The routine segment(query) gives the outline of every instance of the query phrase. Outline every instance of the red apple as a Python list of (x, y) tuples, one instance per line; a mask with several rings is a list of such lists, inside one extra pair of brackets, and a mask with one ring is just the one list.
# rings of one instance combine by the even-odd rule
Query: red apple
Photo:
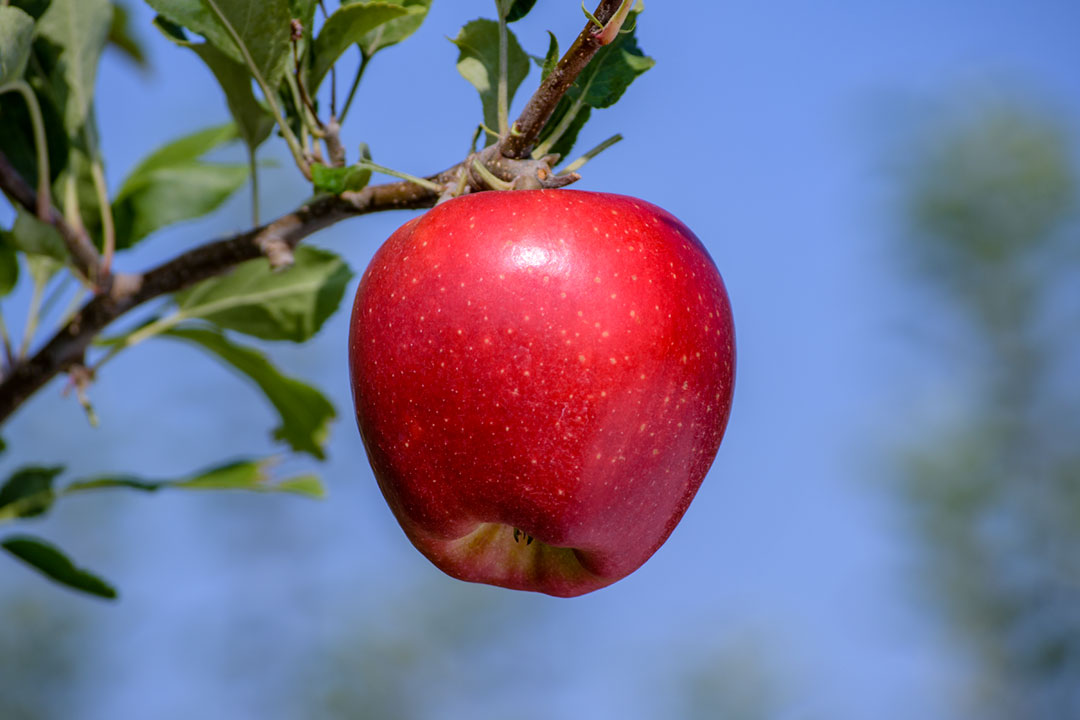
[(440, 569), (460, 579), (563, 596), (580, 595), (610, 584), (636, 570), (664, 543), (689, 506), (719, 448), (732, 401), (735, 357), (732, 315), (722, 279), (702, 244), (686, 226), (662, 209), (631, 197), (565, 190), (474, 193), (445, 203), (400, 227), (377, 252), (360, 283), (352, 312), (349, 357), (358, 426), (378, 483), (392, 511), (412, 543)]

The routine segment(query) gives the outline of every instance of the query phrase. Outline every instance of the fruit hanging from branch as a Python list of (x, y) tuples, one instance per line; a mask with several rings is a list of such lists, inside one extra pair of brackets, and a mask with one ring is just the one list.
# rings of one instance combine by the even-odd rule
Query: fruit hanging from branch
[(623, 196), (566, 190), (530, 190), (467, 195), (444, 203), (398, 229), (375, 255), (359, 286), (352, 311), (349, 360), (358, 425), (380, 488), (410, 541), (439, 568), (460, 579), (573, 597), (609, 585), (637, 569), (664, 543), (689, 506), (719, 448), (732, 401), (735, 358), (733, 320), (722, 278), (700, 241), (679, 220), (649, 203)]

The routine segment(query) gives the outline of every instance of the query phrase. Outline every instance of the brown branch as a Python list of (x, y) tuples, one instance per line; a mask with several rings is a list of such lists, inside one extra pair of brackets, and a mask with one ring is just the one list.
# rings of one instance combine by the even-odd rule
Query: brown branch
[(92, 282), (99, 283), (103, 280), (102, 261), (94, 245), (88, 236), (72, 227), (55, 207), (50, 205), (39, 209), (37, 193), (18, 173), (3, 152), (0, 150), (0, 190), (14, 201), (56, 229), (62, 238), (79, 273)]
[[(147, 301), (180, 290), (268, 253), (281, 257), (309, 235), (349, 217), (388, 210), (430, 208), (446, 195), (407, 181), (375, 185), (339, 196), (322, 196), (295, 211), (259, 228), (194, 248), (140, 275), (114, 275), (110, 286), (90, 301), (31, 358), (15, 365), (0, 384), (0, 425), (8, 419), (23, 403), (55, 376), (80, 365), (93, 338), (119, 317)], [(516, 133), (427, 179), (449, 190), (464, 182), (468, 192), (490, 190), (490, 184), (474, 172), (474, 160), (479, 160), (492, 174), (516, 188), (538, 187), (555, 188), (572, 183), (578, 176), (552, 173), (553, 157), (534, 160), (526, 157), (561, 98), (600, 47), (589, 24), (530, 100), (515, 125)], [(23, 206), (33, 209), (36, 197), (0, 154), (0, 182), (4, 190)], [(84, 241), (54, 209), (52, 221), (68, 242), (77, 263), (86, 264)], [(619, 0), (602, 0), (594, 16), (606, 24), (620, 6)]]

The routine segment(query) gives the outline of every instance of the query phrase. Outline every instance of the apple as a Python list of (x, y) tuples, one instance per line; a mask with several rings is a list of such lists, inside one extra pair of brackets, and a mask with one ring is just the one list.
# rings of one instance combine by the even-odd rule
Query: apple
[(399, 228), (376, 253), (358, 287), (350, 324), (349, 361), (358, 426), (380, 489), (409, 540), (440, 569), (459, 579), (562, 596), (580, 595), (611, 584), (637, 569), (665, 542), (685, 512), (718, 452), (732, 401), (735, 359), (733, 320), (722, 277), (698, 238), (667, 211), (632, 197), (566, 190), (524, 190), (470, 194), (444, 203)]

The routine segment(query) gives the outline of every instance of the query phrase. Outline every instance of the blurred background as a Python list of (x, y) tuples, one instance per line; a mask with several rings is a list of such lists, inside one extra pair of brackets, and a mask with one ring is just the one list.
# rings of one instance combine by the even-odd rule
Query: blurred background
[[(443, 576), (409, 545), (379, 495), (352, 420), (345, 365), (347, 311), (340, 311), (312, 344), (264, 346), (285, 371), (308, 379), (335, 399), (339, 414), (323, 475), (330, 494), (324, 503), (284, 496), (102, 493), (67, 499), (30, 528), (118, 584), (122, 598), (112, 604), (69, 593), (7, 558), (0, 566), (0, 718), (427, 718), (1020, 719), (1080, 718), (1080, 232), (1077, 217), (1080, 122), (1080, 6), (1073, 1), (743, 2), (649, 3), (637, 26), (641, 47), (659, 63), (635, 83), (616, 109), (597, 113), (578, 144), (582, 151), (618, 130), (628, 139), (591, 163), (578, 187), (637, 195), (669, 209), (700, 235), (726, 279), (736, 315), (739, 363), (735, 404), (724, 445), (695, 502), (667, 544), (639, 572), (604, 590), (570, 601), (461, 583)], [(89, 428), (77, 403), (52, 383), (6, 425), (0, 476), (25, 463), (67, 464), (81, 475), (117, 471), (176, 477), (231, 456), (270, 452), (271, 411), (249, 385), (182, 344), (150, 342), (118, 357), (91, 390), (102, 427)], [(381, 164), (422, 175), (460, 161), (480, 113), (476, 95), (455, 70), (456, 48), (445, 39), (470, 19), (494, 15), (491, 2), (437, 0), (421, 31), (373, 62), (343, 135), (351, 146), (364, 140)], [(110, 185), (160, 142), (229, 118), (222, 96), (198, 58), (159, 39), (146, 5), (130, 3), (133, 22), (149, 51), (149, 71), (107, 53), (98, 80), (99, 117)], [(137, 270), (193, 244), (246, 227), (249, 201), (242, 193), (212, 218), (165, 231), (121, 260), (121, 269)], [(312, 239), (344, 255), (358, 276), (381, 241), (410, 216), (402, 213), (346, 221)], [(545, 0), (514, 29), (527, 51), (542, 55), (551, 29), (566, 47), (583, 23), (576, 3)], [(269, 216), (292, 209), (309, 192), (281, 147), (264, 151), (263, 210)]]

